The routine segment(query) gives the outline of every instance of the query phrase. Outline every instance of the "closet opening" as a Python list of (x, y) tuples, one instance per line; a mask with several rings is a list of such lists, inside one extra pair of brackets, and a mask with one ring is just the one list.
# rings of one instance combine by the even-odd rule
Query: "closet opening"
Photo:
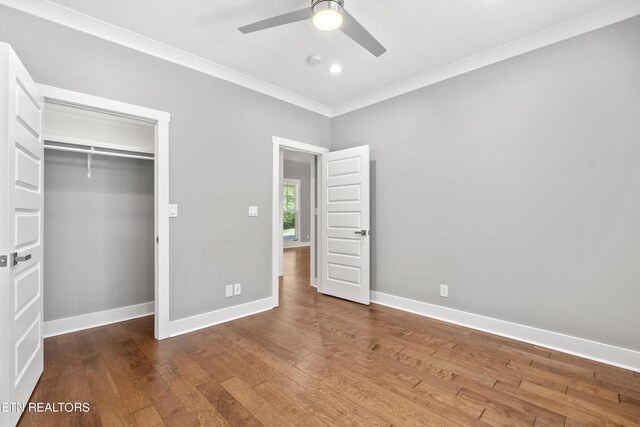
[(153, 315), (155, 339), (170, 337), (168, 305), (168, 113), (158, 111), (50, 87), (42, 86), (45, 97), (43, 121), (44, 167), (43, 307), (44, 337), (52, 336), (145, 316)]

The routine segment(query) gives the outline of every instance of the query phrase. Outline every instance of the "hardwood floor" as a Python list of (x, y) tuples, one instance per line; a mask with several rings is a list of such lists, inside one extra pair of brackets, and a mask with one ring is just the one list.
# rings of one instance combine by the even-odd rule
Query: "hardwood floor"
[(24, 414), (20, 426), (74, 425), (79, 426), (105, 425), (248, 426), (356, 426), (491, 425), (568, 426), (640, 425), (640, 375), (573, 356), (376, 305), (368, 307), (317, 294), (309, 285), (309, 248), (286, 249), (285, 277), (281, 286), (281, 308), (157, 343), (152, 337), (153, 319), (149, 317), (66, 335), (45, 340), (45, 371), (31, 400), (37, 402), (91, 402), (91, 412), (83, 414)]

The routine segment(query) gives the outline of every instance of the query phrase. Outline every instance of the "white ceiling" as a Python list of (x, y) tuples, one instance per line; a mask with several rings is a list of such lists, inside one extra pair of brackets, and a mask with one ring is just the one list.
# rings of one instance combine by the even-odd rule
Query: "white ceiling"
[[(309, 20), (246, 35), (239, 33), (238, 27), (259, 20), (307, 6), (311, 0), (181, 0), (49, 0), (55, 3), (213, 62), (332, 108), (336, 108), (406, 81), (514, 41), (623, 2), (619, 0), (346, 0), (345, 6), (389, 51), (381, 57), (376, 58), (340, 32), (325, 33), (315, 29)], [(341, 75), (330, 75), (326, 68), (332, 62), (340, 62), (345, 69)], [(326, 62), (319, 66), (310, 66), (305, 60), (312, 54), (321, 54)]]

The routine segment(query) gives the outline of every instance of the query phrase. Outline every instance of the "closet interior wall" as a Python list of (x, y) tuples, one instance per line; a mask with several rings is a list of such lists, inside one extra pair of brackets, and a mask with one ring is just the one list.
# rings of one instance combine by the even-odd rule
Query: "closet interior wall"
[(131, 152), (138, 156), (150, 156), (151, 159), (119, 157), (102, 154), (92, 154), (90, 162), (90, 178), (88, 173), (89, 157), (86, 153), (45, 148), (44, 173), (44, 292), (44, 318), (45, 322), (147, 303), (154, 301), (154, 198), (153, 125), (128, 119), (66, 106), (52, 104), (45, 107), (45, 146), (55, 145), (80, 150), (111, 151), (126, 155)]

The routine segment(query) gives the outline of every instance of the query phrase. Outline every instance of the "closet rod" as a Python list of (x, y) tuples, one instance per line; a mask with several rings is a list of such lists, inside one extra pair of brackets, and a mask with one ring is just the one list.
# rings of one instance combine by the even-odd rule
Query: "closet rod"
[(150, 160), (154, 160), (154, 156), (148, 156), (131, 154), (112, 152), (96, 150), (76, 148), (71, 147), (67, 147), (55, 145), (49, 145), (45, 144), (43, 148), (48, 149), (63, 151), (76, 152), (94, 155), (100, 155), (116, 157), (128, 158)]

